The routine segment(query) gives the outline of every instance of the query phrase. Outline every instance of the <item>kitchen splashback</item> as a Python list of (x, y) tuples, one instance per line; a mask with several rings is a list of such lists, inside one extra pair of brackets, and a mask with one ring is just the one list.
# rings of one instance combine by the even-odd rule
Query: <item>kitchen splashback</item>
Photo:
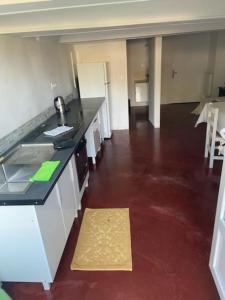
[[(53, 105), (47, 109), (18, 128), (7, 135), (1, 139), (0, 140), (0, 155), (7, 151), (10, 148), (24, 137), (30, 132), (40, 125), (40, 124), (44, 122), (55, 113), (55, 109)], [(67, 103), (73, 99), (73, 94), (72, 94), (68, 96), (67, 96), (65, 100), (66, 104)]]

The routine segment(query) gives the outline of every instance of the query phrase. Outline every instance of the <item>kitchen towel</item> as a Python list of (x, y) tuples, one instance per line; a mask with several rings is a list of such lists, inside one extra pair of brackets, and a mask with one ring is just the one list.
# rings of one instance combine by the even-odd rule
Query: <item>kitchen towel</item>
[(60, 163), (60, 161), (44, 161), (41, 166), (38, 170), (30, 179), (33, 182), (38, 182), (38, 181), (42, 182), (46, 182), (50, 180), (53, 174)]

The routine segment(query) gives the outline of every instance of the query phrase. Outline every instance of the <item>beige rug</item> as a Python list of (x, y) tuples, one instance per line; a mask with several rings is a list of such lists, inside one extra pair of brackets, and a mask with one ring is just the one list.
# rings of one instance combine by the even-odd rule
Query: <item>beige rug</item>
[(85, 270), (89, 271), (104, 270), (119, 270), (132, 271), (131, 240), (130, 229), (129, 210), (128, 208), (118, 209), (87, 209), (85, 211), (79, 235), (77, 244), (71, 266), (71, 270)]

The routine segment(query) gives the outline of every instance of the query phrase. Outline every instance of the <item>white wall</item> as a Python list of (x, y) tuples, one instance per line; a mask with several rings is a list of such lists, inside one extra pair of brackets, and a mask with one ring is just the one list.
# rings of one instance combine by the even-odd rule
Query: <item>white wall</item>
[(212, 95), (214, 96), (218, 96), (218, 87), (221, 86), (225, 86), (225, 31), (221, 31), (220, 33), (219, 31), (215, 37), (216, 49), (215, 60), (214, 73), (213, 88)]
[(148, 40), (144, 39), (138, 39), (134, 40), (131, 40), (127, 41), (127, 45), (128, 77), (128, 96), (131, 101), (131, 106), (147, 105), (144, 103), (139, 103), (135, 101), (135, 81), (140, 80), (147, 80), (149, 79), (145, 76), (149, 73), (149, 59)]
[[(15, 37), (0, 37), (0, 115), (0, 139), (34, 117), (49, 107), (53, 105), (53, 98), (58, 95), (66, 96), (72, 93), (72, 82), (69, 50), (68, 46), (60, 45), (56, 40), (52, 38), (36, 40), (32, 38), (28, 39), (24, 39)], [(50, 88), (50, 82), (56, 83), (57, 87), (52, 91)]]
[[(162, 104), (173, 103), (190, 102), (199, 101), (203, 98), (205, 93), (206, 75), (209, 57), (210, 33), (200, 33), (198, 34), (192, 34), (177, 36), (164, 37), (163, 40), (162, 69)], [(172, 79), (172, 71), (174, 70), (178, 73)]]
[(161, 76), (162, 68), (161, 64), (162, 60), (162, 37), (154, 37), (156, 38), (151, 38), (149, 41), (149, 51), (150, 55), (149, 60), (149, 120), (153, 125), (156, 129), (160, 127), (160, 113), (161, 91)]
[[(162, 75), (162, 104), (173, 103), (179, 102), (180, 103), (184, 102), (201, 101), (201, 99), (205, 97), (218, 96), (218, 86), (225, 86), (225, 31), (213, 31), (215, 32), (210, 32), (194, 34), (189, 34), (177, 36), (163, 37), (163, 44)], [(171, 76), (173, 69), (178, 72), (173, 80)]]
[(204, 93), (205, 97), (210, 97), (212, 96), (213, 84), (213, 76), (215, 72), (215, 64), (217, 48), (217, 37), (218, 33), (216, 32), (212, 32), (210, 33), (209, 34), (209, 41), (208, 58), (207, 67), (205, 76), (205, 80)]
[(129, 129), (128, 112), (128, 99), (127, 76), (127, 65), (126, 44), (126, 40), (112, 40), (114, 41), (94, 42), (74, 44), (74, 51), (75, 49), (77, 63), (92, 62), (108, 62), (109, 68), (110, 94), (111, 118), (112, 125), (112, 129)]

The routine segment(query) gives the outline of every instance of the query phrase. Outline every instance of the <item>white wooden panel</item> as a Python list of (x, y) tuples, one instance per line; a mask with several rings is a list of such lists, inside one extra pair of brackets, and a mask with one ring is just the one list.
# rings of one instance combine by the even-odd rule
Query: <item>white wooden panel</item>
[(82, 199), (86, 186), (87, 188), (88, 186), (89, 172), (88, 172), (84, 181), (84, 183), (80, 191), (80, 199)]
[(73, 185), (73, 182), (71, 178), (70, 168), (69, 165), (67, 165), (60, 177), (57, 183), (57, 186), (59, 190), (61, 204), (64, 222), (66, 237), (67, 238), (70, 232), (76, 213), (76, 202)]
[(77, 173), (75, 160), (75, 156), (72, 156), (72, 157), (69, 164), (71, 176), (71, 179), (73, 183), (74, 192), (76, 205), (75, 217), (77, 217), (77, 210), (81, 209), (80, 199), (79, 190), (78, 176)]
[[(225, 261), (224, 257), (225, 249), (225, 237), (219, 232), (218, 236), (217, 257), (214, 263), (215, 263), (214, 267), (219, 281), (224, 283), (225, 281)], [(225, 296), (225, 291), (223, 286), (223, 293)]]
[(100, 133), (101, 129), (100, 126), (100, 122), (98, 114), (97, 114), (95, 118), (94, 117), (93, 126), (93, 131), (94, 141), (95, 149), (95, 153), (97, 156), (97, 152), (100, 150), (101, 146), (101, 137)]
[[(48, 283), (53, 282), (66, 242), (69, 233), (76, 213), (77, 206), (80, 206), (80, 200), (83, 194), (85, 187), (88, 183), (88, 173), (81, 191), (78, 190), (78, 184), (74, 156), (68, 164), (55, 187), (50, 194), (44, 205), (36, 206), (12, 206), (0, 207), (0, 238), (1, 242), (0, 253), (0, 281), (7, 281), (30, 282), (43, 282), (46, 287)], [(76, 201), (76, 195), (78, 200)]]
[(103, 106), (104, 107), (105, 104), (104, 112), (106, 120), (106, 138), (111, 138), (112, 131), (112, 127), (111, 120), (112, 120), (111, 115), (111, 100), (109, 96), (110, 92), (110, 88), (111, 86), (109, 82), (106, 86), (106, 91), (105, 89), (106, 95), (106, 99), (103, 105)]
[(225, 247), (225, 239), (221, 232), (218, 232), (217, 235), (216, 240), (216, 244), (215, 255), (212, 261), (211, 262), (211, 269), (213, 277), (217, 287), (219, 293), (222, 300), (224, 300), (225, 298), (225, 263), (224, 259)]
[(107, 99), (106, 100), (103, 104), (100, 111), (101, 115), (102, 123), (103, 121), (103, 126), (104, 138), (111, 138), (111, 134), (112, 134), (111, 130), (110, 115), (109, 108), (109, 104), (107, 100)]
[(85, 135), (85, 137), (87, 141), (87, 153), (88, 157), (95, 157), (97, 153), (96, 154), (95, 147), (94, 137), (93, 130), (93, 122), (92, 122), (89, 127)]
[(78, 77), (80, 90), (81, 98), (105, 97), (105, 74), (104, 63), (82, 63), (77, 65)]
[[(48, 262), (51, 273), (51, 278), (53, 282), (61, 257), (66, 243), (66, 237), (64, 227), (63, 218), (60, 205), (59, 195), (57, 194), (56, 187), (54, 188), (48, 197), (44, 205), (38, 206), (35, 207), (42, 238), (44, 247)], [(35, 262), (32, 263), (35, 264)]]
[(102, 111), (102, 107), (101, 107), (98, 114), (99, 114), (100, 129), (101, 136), (101, 140), (103, 141), (105, 136), (104, 129), (104, 120)]
[(223, 161), (223, 166), (221, 174), (221, 178), (219, 191), (217, 207), (216, 214), (214, 229), (209, 265), (216, 285), (221, 299), (225, 300), (225, 263), (224, 259), (225, 247), (225, 194), (225, 161)]
[(41, 239), (41, 237), (37, 221), (34, 206), (5, 206), (7, 207), (0, 206), (0, 239), (1, 243), (0, 252), (0, 277), (1, 281), (13, 281), (36, 282), (40, 282), (44, 281), (51, 282), (51, 275), (48, 267), (46, 258)]

